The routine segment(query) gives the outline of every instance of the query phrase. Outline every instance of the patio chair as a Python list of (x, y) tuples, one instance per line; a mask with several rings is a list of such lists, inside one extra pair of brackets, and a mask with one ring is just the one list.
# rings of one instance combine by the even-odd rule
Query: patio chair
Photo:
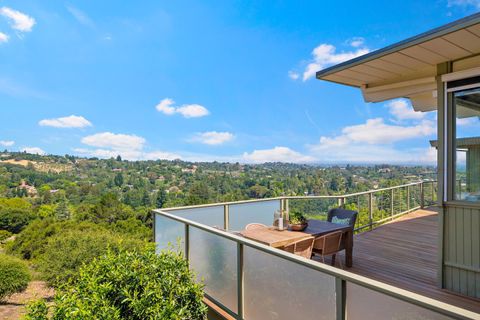
[(344, 208), (335, 208), (328, 211), (327, 220), (329, 222), (348, 225), (354, 228), (358, 214), (358, 212), (357, 211), (342, 209)]
[(310, 259), (312, 255), (312, 251), (314, 242), (314, 238), (312, 237), (313, 238), (309, 238), (297, 241), (288, 245), (283, 248), (283, 250), (301, 256), (305, 258)]
[(262, 229), (267, 228), (269, 227), (265, 225), (260, 223), (251, 223), (247, 225), (246, 224), (245, 230), (249, 230)]
[[(332, 260), (331, 265), (335, 265), (336, 254), (343, 249), (341, 249), (341, 245), (343, 232), (341, 231), (336, 231), (317, 238), (314, 240), (312, 252), (316, 255), (320, 255), (324, 264), (325, 262), (325, 256), (332, 256)], [(343, 270), (341, 259), (339, 259), (340, 266)]]

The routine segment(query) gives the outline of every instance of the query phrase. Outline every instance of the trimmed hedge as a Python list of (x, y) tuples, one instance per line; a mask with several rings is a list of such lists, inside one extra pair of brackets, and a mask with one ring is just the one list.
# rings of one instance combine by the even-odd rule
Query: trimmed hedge
[(0, 300), (3, 300), (9, 296), (15, 293), (24, 291), (27, 287), (31, 279), (29, 270), (26, 264), (21, 260), (4, 254), (0, 254)]

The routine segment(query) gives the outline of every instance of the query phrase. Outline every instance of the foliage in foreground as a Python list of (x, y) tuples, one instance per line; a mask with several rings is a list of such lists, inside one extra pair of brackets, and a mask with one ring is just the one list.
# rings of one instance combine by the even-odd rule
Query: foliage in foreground
[(26, 289), (30, 280), (30, 274), (27, 266), (24, 262), (19, 259), (6, 255), (0, 253), (0, 301), (15, 293), (20, 292)]
[[(106, 320), (129, 319), (135, 320), (148, 319), (180, 320), (185, 319), (206, 319), (206, 306), (202, 303), (203, 296), (202, 285), (195, 283), (194, 277), (181, 253), (171, 252), (163, 252), (159, 255), (155, 254), (153, 247), (140, 251), (123, 251), (115, 253), (109, 250), (106, 254), (81, 268), (75, 283), (71, 282), (57, 291), (52, 309), (51, 320), (70, 319), (102, 319)], [(29, 306), (26, 319), (35, 320), (44, 320), (49, 319), (45, 301), (37, 301)]]

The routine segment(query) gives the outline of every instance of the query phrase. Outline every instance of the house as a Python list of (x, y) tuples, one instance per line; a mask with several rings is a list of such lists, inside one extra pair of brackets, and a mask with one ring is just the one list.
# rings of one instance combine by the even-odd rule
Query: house
[(33, 186), (31, 186), (23, 180), (22, 179), (21, 183), (18, 188), (26, 190), (28, 196), (33, 197), (37, 195), (38, 194), (37, 189)]
[[(167, 248), (169, 243), (182, 243), (185, 257), (198, 276), (205, 284), (205, 299), (210, 311), (208, 319), (480, 319), (480, 157), (476, 157), (476, 143), (459, 124), (469, 123), (479, 132), (480, 100), (480, 13), (478, 13), (316, 73), (318, 79), (359, 88), (366, 102), (378, 102), (398, 98), (408, 98), (417, 112), (438, 111), (438, 179), (344, 195), (291, 196), (153, 210), (155, 240), (158, 250)], [(263, 242), (240, 236), (238, 232), (251, 223), (271, 225), (276, 212), (287, 216), (293, 207), (310, 210), (317, 215), (324, 215), (330, 207), (356, 205), (361, 222), (353, 228), (359, 233), (351, 237), (354, 246), (343, 254), (345, 270), (292, 254)], [(426, 210), (428, 205), (437, 205), (432, 209)], [(277, 233), (273, 237), (284, 237)]]
[[(437, 266), (438, 286), (465, 295), (480, 298), (480, 208), (480, 185), (476, 182), (479, 178), (480, 158), (474, 156), (476, 148), (470, 146), (469, 164), (464, 173), (465, 159), (461, 155), (465, 142), (476, 138), (468, 136), (459, 124), (469, 122), (476, 126), (478, 135), (480, 131), (477, 121), (480, 114), (480, 13), (478, 13), (357, 58), (317, 72), (316, 78), (359, 88), (366, 102), (378, 102), (396, 98), (406, 98), (410, 100), (415, 111), (423, 112), (437, 111), (438, 140), (436, 144), (438, 157), (439, 248), (440, 252)], [(460, 191), (462, 183), (456, 183), (457, 178), (466, 181), (469, 176), (470, 186), (466, 192)]]

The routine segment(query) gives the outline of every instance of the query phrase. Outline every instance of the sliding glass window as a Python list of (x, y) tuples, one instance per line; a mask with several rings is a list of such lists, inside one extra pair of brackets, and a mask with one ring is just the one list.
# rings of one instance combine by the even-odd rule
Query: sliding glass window
[(453, 190), (454, 200), (475, 201), (480, 201), (480, 123), (479, 119), (480, 113), (480, 85), (470, 85), (454, 89), (453, 94), (453, 109), (455, 117), (452, 135), (453, 148), (450, 150), (455, 150), (455, 162), (453, 178)]

